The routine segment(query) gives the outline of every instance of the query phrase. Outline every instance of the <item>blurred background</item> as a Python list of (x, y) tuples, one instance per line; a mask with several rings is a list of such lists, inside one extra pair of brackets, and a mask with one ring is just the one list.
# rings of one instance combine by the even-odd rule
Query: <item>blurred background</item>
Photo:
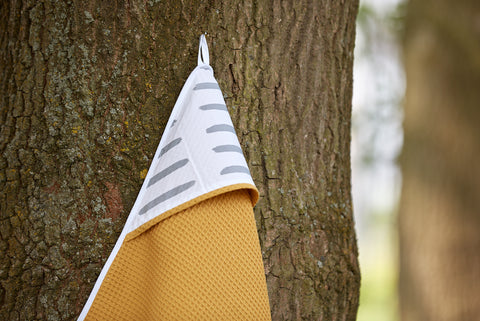
[(354, 209), (359, 247), (359, 255), (362, 277), (362, 283), (358, 321), (399, 321), (397, 304), (398, 246), (396, 228), (396, 217), (401, 185), (401, 173), (397, 160), (403, 144), (403, 109), (402, 104), (405, 91), (405, 78), (401, 55), (401, 38), (405, 5), (404, 0), (365, 0), (360, 2), (360, 8), (357, 20), (357, 28), (354, 69), (354, 83), (352, 137), (352, 176)]
[(355, 57), (352, 138), (352, 177), (354, 205), (362, 280), (358, 321), (480, 320), (480, 171), (478, 167), (480, 150), (480, 0), (409, 0), (362, 0), (357, 21), (357, 36)]

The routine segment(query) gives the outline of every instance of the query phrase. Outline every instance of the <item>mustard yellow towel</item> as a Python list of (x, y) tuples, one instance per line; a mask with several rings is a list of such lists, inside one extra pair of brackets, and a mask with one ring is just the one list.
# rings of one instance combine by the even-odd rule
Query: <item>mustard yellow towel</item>
[(270, 312), (264, 273), (258, 237), (249, 192), (243, 189), (215, 196), (167, 218), (133, 239), (124, 242), (110, 268), (87, 315), (85, 320), (270, 320)]

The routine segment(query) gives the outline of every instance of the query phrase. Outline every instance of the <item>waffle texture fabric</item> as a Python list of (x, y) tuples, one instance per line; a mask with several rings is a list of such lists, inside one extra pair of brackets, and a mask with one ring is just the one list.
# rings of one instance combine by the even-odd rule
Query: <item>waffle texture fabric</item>
[(249, 192), (245, 188), (214, 196), (165, 219), (135, 238), (125, 241), (112, 264), (89, 311), (86, 320), (242, 320), (271, 320), (264, 272), (259, 242)]

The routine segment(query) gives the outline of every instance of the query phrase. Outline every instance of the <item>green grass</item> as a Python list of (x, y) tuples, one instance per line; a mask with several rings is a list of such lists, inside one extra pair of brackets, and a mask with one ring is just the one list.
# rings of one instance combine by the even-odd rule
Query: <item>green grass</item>
[(362, 280), (360, 296), (360, 304), (358, 314), (357, 321), (398, 321), (397, 292), (397, 275), (396, 252), (389, 233), (385, 231), (383, 237), (377, 235), (371, 239), (368, 245), (364, 245), (364, 250), (360, 257)]

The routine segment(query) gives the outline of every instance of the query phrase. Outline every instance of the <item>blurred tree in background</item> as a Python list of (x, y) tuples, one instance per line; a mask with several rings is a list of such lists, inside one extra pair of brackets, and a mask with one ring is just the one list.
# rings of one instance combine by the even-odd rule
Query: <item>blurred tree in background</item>
[(441, 1), (435, 0), (410, 0), (406, 24), (405, 55), (407, 86), (405, 110), (405, 145), (401, 161), (404, 177), (399, 219), (400, 229), (400, 299), (401, 317), (403, 321), (439, 321), (448, 320), (465, 321), (480, 320), (480, 169), (478, 165), (480, 156), (480, 4), (478, 0)]

